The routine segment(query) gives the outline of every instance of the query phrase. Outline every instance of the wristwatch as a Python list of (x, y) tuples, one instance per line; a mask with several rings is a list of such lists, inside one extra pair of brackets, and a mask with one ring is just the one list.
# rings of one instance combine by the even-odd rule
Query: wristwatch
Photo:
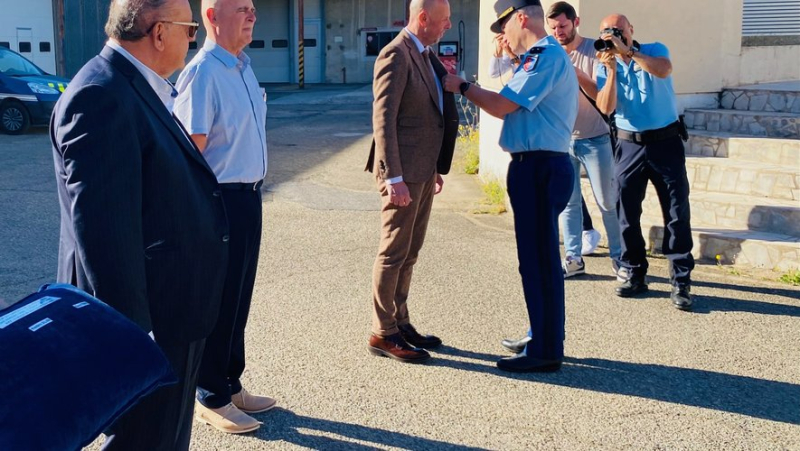
[(465, 95), (466, 91), (471, 87), (472, 83), (466, 82), (467, 81), (463, 82), (459, 85), (459, 88), (461, 95)]
[(521, 60), (519, 56), (514, 56), (514, 57), (510, 59), (511, 63), (516, 64), (520, 64)]
[(629, 58), (633, 58), (633, 57), (636, 52), (636, 48), (633, 46), (631, 46), (626, 54), (626, 57)]

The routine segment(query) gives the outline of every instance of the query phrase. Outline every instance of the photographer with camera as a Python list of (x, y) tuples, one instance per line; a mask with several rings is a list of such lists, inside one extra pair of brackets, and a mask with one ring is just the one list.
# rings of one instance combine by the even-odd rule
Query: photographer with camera
[(622, 245), (621, 265), (627, 269), (629, 279), (616, 288), (616, 294), (621, 297), (630, 297), (649, 291), (645, 278), (648, 267), (640, 222), (642, 207), (648, 181), (652, 182), (658, 195), (665, 223), (662, 251), (669, 259), (672, 289), (671, 298), (674, 306), (681, 310), (691, 310), (693, 302), (690, 292), (690, 276), (695, 263), (691, 252), (693, 246), (690, 222), (689, 183), (686, 174), (684, 146), (682, 141), (687, 139), (685, 128), (677, 113), (676, 99), (671, 78), (672, 67), (667, 47), (658, 42), (640, 45), (633, 38), (633, 27), (625, 16), (614, 13), (601, 21), (601, 37), (595, 44), (601, 64), (596, 71), (598, 92), (597, 106), (606, 115), (616, 110), (615, 118), (620, 145), (615, 156), (615, 176), (617, 180), (619, 197), (617, 205)]

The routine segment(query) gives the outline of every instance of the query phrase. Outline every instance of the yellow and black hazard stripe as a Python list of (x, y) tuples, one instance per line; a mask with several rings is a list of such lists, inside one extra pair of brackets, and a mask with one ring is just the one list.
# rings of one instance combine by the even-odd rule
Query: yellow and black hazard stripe
[(52, 82), (48, 83), (48, 86), (54, 89), (56, 89), (60, 92), (63, 93), (67, 86), (67, 85), (68, 84), (59, 82), (57, 83)]

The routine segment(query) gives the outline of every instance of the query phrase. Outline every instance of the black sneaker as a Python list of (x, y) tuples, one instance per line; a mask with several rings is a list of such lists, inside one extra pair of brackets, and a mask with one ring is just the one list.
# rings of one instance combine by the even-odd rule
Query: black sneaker
[(672, 289), (671, 298), (673, 305), (678, 309), (684, 311), (691, 311), (693, 304), (693, 299), (691, 294), (689, 285), (675, 285)]
[(632, 277), (626, 281), (616, 288), (616, 295), (620, 297), (632, 297), (645, 292), (649, 290), (648, 286), (645, 282), (644, 277)]

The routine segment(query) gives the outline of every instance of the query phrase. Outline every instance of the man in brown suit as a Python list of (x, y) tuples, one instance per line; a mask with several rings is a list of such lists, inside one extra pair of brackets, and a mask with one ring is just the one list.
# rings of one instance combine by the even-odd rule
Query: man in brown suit
[(373, 89), (374, 93), (373, 118), (374, 139), (367, 168), (374, 174), (381, 197), (381, 235), (378, 253), (373, 270), (373, 325), (368, 347), (371, 353), (405, 362), (419, 362), (431, 358), (425, 348), (440, 346), (441, 340), (435, 336), (419, 334), (410, 323), (407, 301), (413, 267), (424, 240), (434, 195), (441, 191), (444, 182), (441, 176), (449, 171), (458, 124), (458, 116), (453, 94), (443, 92), (440, 79), (447, 72), (428, 46), (437, 42), (450, 27), (450, 8), (447, 0), (412, 0), (410, 4), (410, 18), (408, 26), (382, 50), (375, 63)]

